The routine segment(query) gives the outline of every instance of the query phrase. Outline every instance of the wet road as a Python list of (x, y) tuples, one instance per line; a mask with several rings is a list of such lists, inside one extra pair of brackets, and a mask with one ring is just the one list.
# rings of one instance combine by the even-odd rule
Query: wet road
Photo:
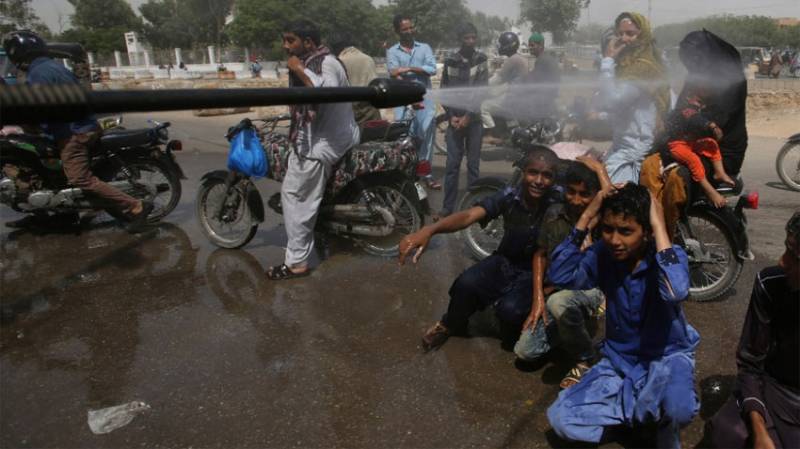
[[(262, 274), (267, 266), (281, 261), (285, 239), (283, 227), (271, 211), (253, 241), (242, 250), (218, 250), (205, 240), (194, 218), (194, 197), (201, 174), (224, 166), (225, 154), (218, 137), (236, 118), (197, 119), (173, 113), (173, 136), (189, 130), (197, 137), (178, 158), (187, 174), (180, 205), (159, 227), (134, 237), (113, 226), (43, 235), (0, 230), (0, 289), (4, 311), (0, 342), (0, 447), (255, 447), (484, 447), (557, 445), (543, 412), (558, 394), (557, 384), (568, 367), (556, 360), (534, 370), (516, 368), (513, 354), (502, 349), (488, 313), (475, 319), (475, 338), (453, 338), (438, 352), (425, 355), (418, 348), (419, 335), (444, 311), (451, 279), (472, 263), (457, 236), (438, 236), (418, 266), (398, 267), (395, 261), (368, 256), (343, 241), (331, 240), (327, 257), (308, 279), (270, 283)], [(733, 355), (755, 271), (771, 263), (781, 251), (784, 222), (800, 202), (800, 195), (775, 187), (774, 158), (782, 142), (776, 139), (753, 138), (744, 171), (749, 187), (761, 191), (761, 209), (748, 212), (756, 261), (747, 263), (733, 293), (719, 303), (686, 303), (687, 316), (703, 337), (697, 356), (697, 378), (704, 405), (701, 414), (683, 434), (685, 446), (693, 446), (701, 439), (703, 420), (710, 417), (729, 393), (735, 368)], [(87, 424), (87, 411), (134, 401), (144, 401), (153, 408), (111, 434), (93, 435)], [(485, 174), (507, 172), (509, 164), (488, 153), (482, 167)], [(258, 182), (265, 198), (279, 187), (272, 181)], [(0, 213), (3, 222), (17, 217), (5, 207)], [(441, 195), (435, 192), (432, 205), (440, 205)]]

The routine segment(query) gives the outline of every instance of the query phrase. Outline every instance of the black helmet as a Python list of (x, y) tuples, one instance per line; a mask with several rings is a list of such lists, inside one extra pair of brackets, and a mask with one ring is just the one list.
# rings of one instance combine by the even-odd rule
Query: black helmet
[(2, 45), (9, 59), (15, 64), (28, 63), (37, 57), (42, 56), (47, 54), (47, 44), (39, 35), (32, 31), (28, 30), (18, 30), (9, 33), (4, 36)]
[(501, 34), (498, 39), (498, 51), (500, 55), (510, 56), (516, 53), (520, 45), (519, 37), (515, 33), (508, 31)]

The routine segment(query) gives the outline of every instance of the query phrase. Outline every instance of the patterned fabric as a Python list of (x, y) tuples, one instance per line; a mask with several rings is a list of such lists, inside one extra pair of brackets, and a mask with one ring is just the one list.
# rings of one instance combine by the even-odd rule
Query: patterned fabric
[[(333, 168), (333, 172), (328, 182), (326, 196), (335, 196), (356, 177), (375, 172), (399, 171), (413, 176), (417, 161), (416, 149), (410, 140), (403, 139), (398, 141), (388, 142), (370, 142), (358, 145), (347, 152)], [(269, 163), (269, 170), (267, 177), (282, 182), (286, 174), (289, 156), (292, 150), (288, 137), (284, 135), (273, 134), (265, 137), (262, 141)]]

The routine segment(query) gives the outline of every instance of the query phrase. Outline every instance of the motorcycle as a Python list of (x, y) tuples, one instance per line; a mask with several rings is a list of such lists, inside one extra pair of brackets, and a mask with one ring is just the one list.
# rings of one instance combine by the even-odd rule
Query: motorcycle
[[(183, 149), (180, 140), (170, 140), (168, 132), (169, 123), (157, 123), (154, 128), (133, 130), (114, 129), (104, 132), (90, 156), (90, 167), (93, 174), (106, 183), (136, 198), (153, 201), (155, 207), (148, 218), (148, 222), (155, 222), (165, 217), (177, 206), (181, 193), (181, 179), (186, 179), (172, 152)], [(64, 173), (57, 149), (52, 139), (45, 135), (22, 134), (11, 134), (0, 137), (0, 204), (5, 204), (18, 212), (43, 216), (103, 208), (96, 200), (87, 197), (81, 189), (70, 186)], [(109, 211), (111, 215), (120, 218), (118, 213)]]
[[(385, 130), (374, 134), (378, 140), (363, 141), (347, 152), (333, 168), (320, 208), (317, 229), (352, 239), (370, 254), (381, 256), (395, 256), (398, 252), (398, 243), (403, 236), (419, 230), (428, 211), (426, 190), (417, 181), (416, 173), (418, 140), (406, 133), (396, 140), (391, 140), (394, 124), (389, 124)], [(236, 171), (216, 170), (203, 175), (197, 197), (197, 216), (204, 234), (216, 245), (225, 248), (239, 248), (248, 243), (254, 236), (260, 223), (266, 221), (263, 201), (250, 177)], [(280, 182), (284, 179), (290, 152), (295, 151), (286, 134), (274, 132), (278, 123), (291, 120), (288, 115), (252, 121), (246, 119), (238, 126), (252, 126), (251, 122), (262, 122), (255, 128), (265, 150), (269, 166), (266, 177)], [(278, 214), (282, 214), (279, 192), (268, 201), (268, 205)], [(234, 135), (229, 132), (228, 140)]]
[[(464, 210), (472, 207), (482, 199), (492, 195), (508, 186), (518, 186), (522, 179), (522, 165), (528, 152), (537, 147), (547, 147), (560, 139), (562, 127), (560, 122), (550, 119), (542, 119), (529, 126), (514, 128), (511, 132), (511, 142), (519, 152), (519, 156), (513, 164), (513, 172), (508, 180), (496, 177), (482, 177), (469, 186), (459, 205), (459, 210)], [(482, 222), (473, 224), (460, 232), (472, 256), (480, 260), (492, 254), (500, 244), (504, 231), (503, 217), (499, 217), (486, 223)]]
[(776, 170), (782, 182), (791, 189), (796, 191), (800, 191), (800, 132), (788, 138), (786, 142), (780, 150), (776, 159)]

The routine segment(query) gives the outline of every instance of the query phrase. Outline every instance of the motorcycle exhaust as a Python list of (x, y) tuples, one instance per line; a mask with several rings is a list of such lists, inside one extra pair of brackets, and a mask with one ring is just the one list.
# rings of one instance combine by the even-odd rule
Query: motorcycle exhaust
[(392, 234), (394, 228), (389, 226), (365, 225), (337, 222), (326, 222), (322, 225), (334, 233), (365, 236), (372, 237), (384, 237)]
[[(374, 237), (384, 237), (389, 235), (393, 232), (396, 222), (395, 218), (391, 211), (382, 206), (373, 206), (353, 204), (342, 204), (323, 208), (323, 212), (329, 216), (330, 221), (325, 221), (322, 224), (333, 232)], [(353, 223), (352, 220), (375, 219), (376, 212), (383, 219), (384, 225), (371, 225), (367, 224)]]

